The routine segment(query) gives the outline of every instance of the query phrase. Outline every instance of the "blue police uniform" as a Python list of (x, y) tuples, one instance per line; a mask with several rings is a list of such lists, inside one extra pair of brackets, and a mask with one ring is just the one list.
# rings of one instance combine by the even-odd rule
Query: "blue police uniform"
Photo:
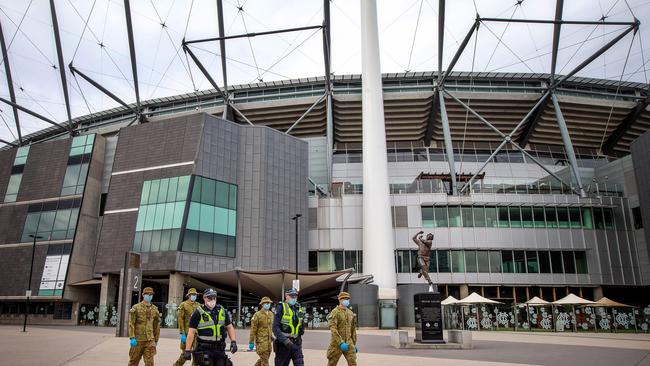
[(275, 318), (273, 324), (273, 332), (276, 339), (274, 342), (275, 358), (275, 366), (288, 366), (291, 360), (294, 366), (304, 366), (304, 358), (302, 350), (302, 336), (304, 333), (304, 314), (303, 310), (298, 303), (293, 306), (281, 301), (276, 307)]

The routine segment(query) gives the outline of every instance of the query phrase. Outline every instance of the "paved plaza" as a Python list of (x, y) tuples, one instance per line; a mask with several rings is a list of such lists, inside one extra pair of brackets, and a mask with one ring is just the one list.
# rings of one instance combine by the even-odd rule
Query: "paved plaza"
[[(375, 330), (359, 330), (359, 365), (398, 365), (402, 366), (437, 365), (615, 365), (650, 365), (650, 334), (531, 334), (504, 332), (473, 332), (474, 350), (399, 350), (389, 347), (389, 331)], [(78, 327), (28, 327), (27, 333), (22, 333), (20, 326), (0, 326), (0, 365), (49, 365), (91, 366), (126, 365), (128, 361), (128, 339), (114, 337), (114, 328)], [(329, 336), (327, 331), (307, 331), (304, 342), (306, 364), (310, 366), (326, 365), (325, 352)], [(163, 328), (155, 361), (157, 365), (171, 365), (179, 354), (176, 330)], [(246, 351), (248, 330), (238, 330), (237, 335), (241, 350), (232, 357), (235, 365), (253, 365), (256, 359), (255, 353)], [(341, 360), (340, 365), (346, 364)]]

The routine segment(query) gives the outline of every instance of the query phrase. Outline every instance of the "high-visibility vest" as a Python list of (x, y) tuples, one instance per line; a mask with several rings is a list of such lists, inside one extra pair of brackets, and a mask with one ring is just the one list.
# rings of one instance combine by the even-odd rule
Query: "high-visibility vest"
[(294, 319), (293, 317), (294, 313), (290, 306), (286, 303), (282, 301), (283, 312), (281, 320), (281, 327), (282, 331), (285, 336), (294, 338), (298, 336), (301, 327), (303, 322), (303, 310), (300, 306), (297, 315), (298, 320), (297, 324), (294, 324)]
[[(216, 323), (210, 313), (205, 311), (202, 306), (197, 308), (201, 316), (197, 330), (199, 340), (207, 341), (211, 342), (215, 342), (221, 339), (223, 328), (225, 325), (225, 315), (224, 308), (220, 306), (218, 314), (218, 319)], [(211, 332), (206, 332), (206, 330)]]

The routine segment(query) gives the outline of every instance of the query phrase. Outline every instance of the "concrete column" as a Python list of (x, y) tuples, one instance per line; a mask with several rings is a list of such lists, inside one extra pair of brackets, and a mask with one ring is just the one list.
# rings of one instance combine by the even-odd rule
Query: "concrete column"
[(185, 275), (175, 272), (169, 275), (168, 297), (167, 304), (175, 304), (177, 305), (184, 301), (184, 287)]
[(327, 155), (327, 193), (331, 192), (332, 176), (332, 159), (334, 142), (333, 115), (333, 101), (332, 94), (328, 93), (326, 100), (326, 139), (327, 147), (326, 151)]
[(457, 187), (455, 167), (455, 161), (450, 129), (449, 122), (444, 99), (444, 94), (442, 91), (438, 93), (439, 97), (440, 109), (440, 113), (443, 130), (443, 134), (447, 158), (449, 166), (450, 172), (451, 183), (452, 193), (455, 197), (457, 194)]
[(460, 298), (459, 300), (468, 296), (469, 296), (469, 290), (468, 285), (460, 285)]
[(115, 275), (107, 274), (103, 274), (101, 279), (100, 300), (100, 305), (115, 305), (117, 301), (117, 296), (119, 284), (119, 277)]
[(603, 292), (603, 288), (600, 286), (593, 288), (593, 297), (594, 301), (597, 301), (604, 297)]
[(391, 219), (384, 112), (382, 83), (380, 65), (376, 0), (361, 0), (361, 37), (362, 59), (362, 134), (363, 156), (363, 267), (365, 273), (373, 275), (375, 284), (379, 286), (378, 299), (396, 300), (397, 296), (396, 291), (396, 274), (394, 270), (394, 236)]

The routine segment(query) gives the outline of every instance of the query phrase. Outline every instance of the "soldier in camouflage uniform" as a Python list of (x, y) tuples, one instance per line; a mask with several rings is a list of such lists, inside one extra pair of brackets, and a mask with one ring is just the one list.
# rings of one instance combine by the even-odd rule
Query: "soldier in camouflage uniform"
[(251, 321), (251, 325), (249, 345), (249, 349), (252, 350), (256, 346), (257, 347), (256, 352), (258, 354), (259, 358), (255, 365), (256, 366), (269, 366), (269, 360), (271, 352), (272, 336), (272, 327), (274, 314), (269, 310), (273, 302), (267, 297), (263, 297), (260, 302), (261, 309), (255, 313)]
[(154, 293), (152, 287), (146, 287), (143, 291), (143, 300), (131, 308), (129, 312), (129, 335), (131, 348), (129, 352), (129, 366), (138, 366), (141, 358), (144, 358), (145, 366), (153, 366), (157, 343), (160, 335), (160, 314), (157, 306), (150, 304)]
[(331, 333), (330, 344), (327, 351), (328, 366), (333, 366), (337, 365), (339, 359), (343, 354), (349, 366), (357, 366), (356, 353), (358, 352), (356, 328), (357, 324), (356, 315), (349, 309), (350, 303), (350, 295), (346, 292), (341, 292), (338, 296), (339, 306), (332, 310), (327, 317)]
[(181, 366), (185, 364), (186, 360), (184, 354), (187, 336), (189, 329), (189, 320), (192, 314), (200, 305), (197, 301), (198, 293), (195, 288), (190, 288), (186, 296), (188, 299), (182, 302), (179, 306), (177, 310), (178, 325), (180, 336), (180, 345), (181, 353), (179, 358), (174, 364), (174, 366)]

